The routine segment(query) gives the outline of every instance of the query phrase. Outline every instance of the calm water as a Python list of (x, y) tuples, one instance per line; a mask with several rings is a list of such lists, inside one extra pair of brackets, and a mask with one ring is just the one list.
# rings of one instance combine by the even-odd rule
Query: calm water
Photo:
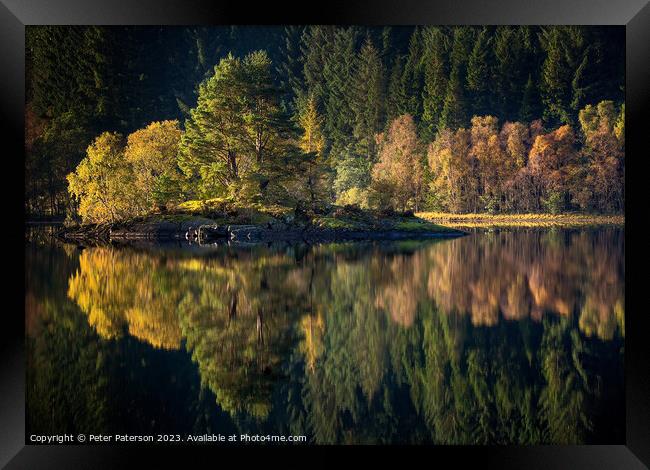
[(624, 443), (624, 229), (604, 228), (572, 230), (523, 230), (480, 233), (452, 240), (306, 246), (111, 248), (84, 248), (54, 243), (41, 229), (29, 232), (26, 242), (26, 325), (28, 358), (27, 433), (190, 433), (306, 435), (312, 443)]

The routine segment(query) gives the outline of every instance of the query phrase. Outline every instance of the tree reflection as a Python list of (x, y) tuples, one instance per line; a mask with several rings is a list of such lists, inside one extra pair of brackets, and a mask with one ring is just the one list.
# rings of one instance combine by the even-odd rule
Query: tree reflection
[(107, 248), (101, 247), (82, 251), (79, 257), (79, 269), (69, 280), (68, 294), (88, 316), (89, 322), (103, 338), (114, 338), (121, 335), (126, 327), (130, 334), (156, 347), (174, 350), (180, 346), (180, 331), (175, 310), (183, 288), (178, 285), (179, 273), (164, 266), (165, 261), (155, 257)]
[[(602, 398), (600, 385), (609, 373), (599, 366), (605, 359), (620, 366), (624, 318), (624, 244), (621, 230), (604, 229), (596, 231), (520, 231), (477, 235), (444, 242), (404, 242), (388, 244), (340, 244), (287, 248), (220, 248), (199, 254), (91, 248), (80, 253), (78, 271), (69, 278), (68, 294), (88, 317), (88, 322), (104, 339), (119, 338), (127, 333), (161, 350), (186, 348), (197, 365), (202, 384), (213, 392), (221, 408), (246, 423), (264, 422), (307, 434), (316, 442), (428, 442), (454, 444), (497, 443), (584, 443), (604, 426), (596, 419)], [(591, 337), (610, 342), (607, 349), (594, 347)]]
[(221, 407), (234, 414), (243, 410), (258, 418), (265, 418), (270, 411), (273, 388), (283, 377), (282, 362), (293, 344), (293, 322), (302, 310), (301, 297), (293, 288), (286, 274), (292, 267), (291, 258), (281, 255), (258, 257), (244, 254), (239, 256), (208, 260), (188, 270), (186, 263), (183, 275), (186, 289), (178, 308), (181, 328), (193, 359), (197, 362), (203, 382), (214, 392)]

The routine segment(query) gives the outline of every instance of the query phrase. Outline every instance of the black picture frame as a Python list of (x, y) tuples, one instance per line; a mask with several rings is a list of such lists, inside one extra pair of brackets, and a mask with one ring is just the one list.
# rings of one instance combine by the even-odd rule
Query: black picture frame
[[(626, 234), (637, 233), (644, 212), (642, 186), (633, 182), (643, 177), (641, 166), (644, 159), (644, 121), (650, 100), (650, 4), (645, 0), (509, 0), (497, 2), (482, 0), (443, 0), (432, 2), (411, 0), (363, 2), (355, 1), (321, 3), (300, 8), (291, 4), (196, 0), (175, 1), (171, 0), (0, 0), (0, 113), (4, 131), (2, 200), (13, 213), (7, 216), (4, 232), (14, 246), (24, 242), (16, 221), (23, 210), (19, 175), (24, 175), (24, 58), (25, 25), (48, 24), (190, 25), (199, 24), (361, 24), (370, 25), (455, 24), (531, 24), (625, 25), (626, 35), (626, 150), (631, 157), (627, 159)], [(430, 460), (431, 464), (449, 459), (462, 464), (471, 459), (483, 465), (494, 465), (500, 468), (647, 468), (650, 464), (650, 376), (647, 364), (647, 322), (636, 291), (644, 277), (631, 275), (626, 281), (626, 338), (625, 359), (626, 381), (626, 444), (609, 446), (459, 447), (408, 448), (407, 453)], [(7, 468), (95, 468), (122, 466), (132, 462), (134, 447), (84, 446), (25, 446), (25, 393), (24, 302), (20, 287), (23, 262), (5, 259), (6, 301), (1, 309), (4, 328), (0, 359), (0, 466), (7, 464)], [(238, 453), (239, 464), (269, 447), (249, 447), (253, 451), (229, 448), (228, 453)], [(156, 458), (165, 459), (181, 450), (177, 447), (157, 447), (153, 448)], [(395, 456), (392, 449), (374, 447), (363, 453), (382, 458)], [(331, 447), (303, 447), (301, 452), (330, 456)], [(192, 447), (193, 454), (225, 452), (220, 446)], [(641, 243), (634, 246), (636, 263), (640, 263)], [(199, 456), (186, 463), (210, 463)], [(633, 209), (634, 204), (641, 205), (638, 211)]]

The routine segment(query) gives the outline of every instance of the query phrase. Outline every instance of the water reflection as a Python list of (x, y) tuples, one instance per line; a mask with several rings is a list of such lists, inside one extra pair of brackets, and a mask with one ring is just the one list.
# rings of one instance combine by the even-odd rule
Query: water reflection
[[(624, 331), (624, 232), (618, 228), (587, 231), (525, 231), (486, 233), (449, 241), (278, 247), (218, 248), (190, 254), (187, 250), (138, 250), (97, 247), (66, 255), (74, 264), (67, 281), (67, 302), (77, 306), (105, 345), (134, 343), (172, 354), (189, 353), (202, 390), (209, 390), (219, 408), (238, 429), (263, 429), (309, 436), (313, 442), (554, 443), (622, 440), (622, 351)], [(40, 290), (33, 288), (28, 296), (27, 315), (41, 315)], [(196, 424), (196, 402), (186, 411), (194, 429), (208, 429), (210, 423)], [(129, 371), (137, 360), (146, 360), (147, 351), (138, 358), (123, 358), (120, 367)], [(42, 331), (32, 330), (35, 345), (45, 342)]]

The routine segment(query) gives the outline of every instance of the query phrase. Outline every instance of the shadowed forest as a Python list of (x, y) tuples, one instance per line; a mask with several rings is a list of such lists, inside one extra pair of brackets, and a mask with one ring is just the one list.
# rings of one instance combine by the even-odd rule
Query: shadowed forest
[(255, 27), (86, 27), (31, 26), (26, 28), (26, 155), (25, 210), (28, 218), (55, 217), (84, 222), (105, 222), (169, 211), (201, 201), (216, 201), (243, 206), (305, 208), (316, 211), (334, 204), (365, 209), (491, 213), (622, 213), (624, 208), (624, 29), (613, 27), (547, 26), (541, 27), (341, 27), (327, 26)]

